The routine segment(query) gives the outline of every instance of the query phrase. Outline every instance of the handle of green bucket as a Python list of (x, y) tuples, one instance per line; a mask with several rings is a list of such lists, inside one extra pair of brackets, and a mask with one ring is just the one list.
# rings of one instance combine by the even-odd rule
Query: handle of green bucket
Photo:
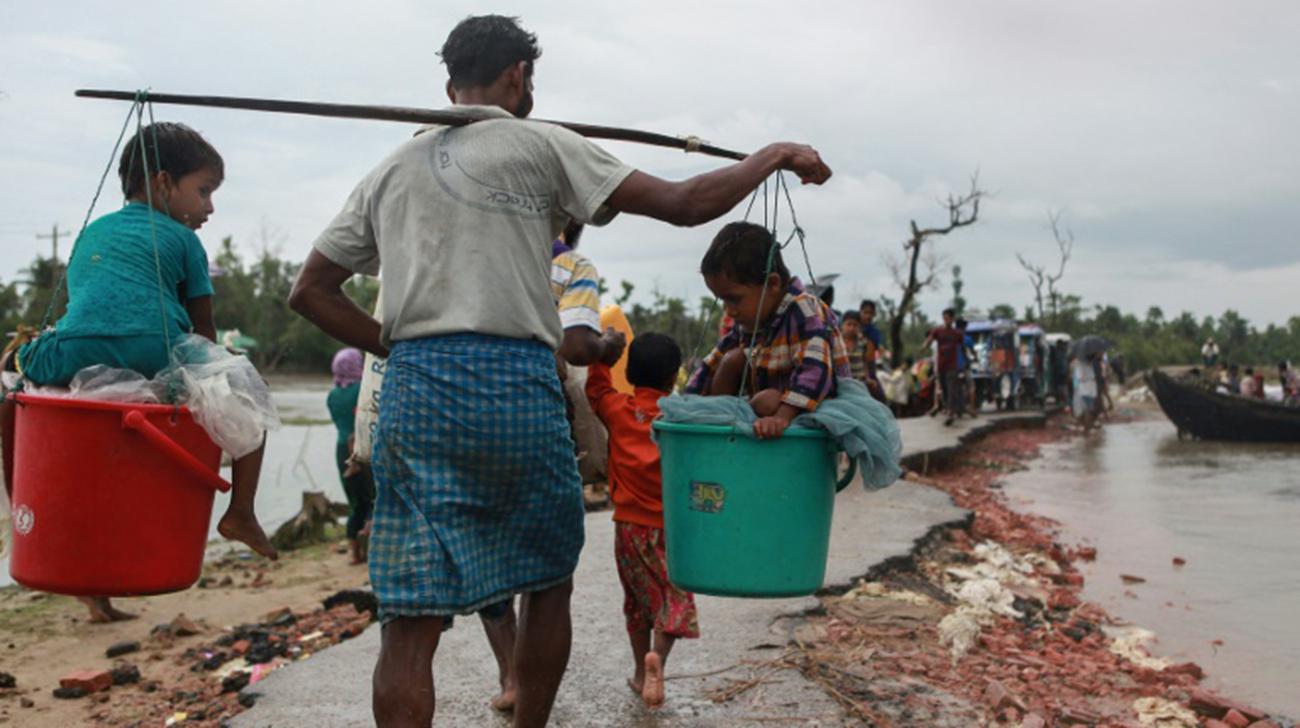
[(848, 456), (849, 466), (845, 474), (836, 484), (836, 492), (838, 493), (844, 489), (854, 480), (857, 470), (857, 459), (851, 456)]
[(205, 465), (164, 433), (148, 421), (147, 417), (139, 410), (131, 410), (123, 413), (122, 428), (136, 431), (160, 452), (202, 483), (224, 493), (230, 490), (231, 485), (218, 474)]

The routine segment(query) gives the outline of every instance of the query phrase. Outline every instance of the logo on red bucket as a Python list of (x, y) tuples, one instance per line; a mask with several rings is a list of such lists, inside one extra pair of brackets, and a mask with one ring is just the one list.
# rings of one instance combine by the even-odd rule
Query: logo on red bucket
[(19, 535), (27, 535), (33, 529), (35, 518), (34, 512), (26, 505), (19, 505), (13, 512), (14, 528)]

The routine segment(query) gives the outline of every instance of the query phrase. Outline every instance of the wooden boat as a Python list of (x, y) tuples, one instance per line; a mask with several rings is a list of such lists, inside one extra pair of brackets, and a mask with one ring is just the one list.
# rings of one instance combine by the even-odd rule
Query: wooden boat
[(1147, 374), (1147, 382), (1164, 412), (1181, 432), (1201, 439), (1255, 442), (1300, 442), (1300, 407), (1284, 405), (1280, 403), (1219, 393), (1202, 384), (1179, 380), (1160, 370), (1153, 370)]

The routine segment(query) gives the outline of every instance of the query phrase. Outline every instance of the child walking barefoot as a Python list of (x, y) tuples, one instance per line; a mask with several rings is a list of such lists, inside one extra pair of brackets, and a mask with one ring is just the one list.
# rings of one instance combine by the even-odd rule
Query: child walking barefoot
[[(79, 238), (67, 268), (68, 310), (53, 329), (18, 348), (9, 364), (34, 385), (66, 386), (80, 369), (96, 364), (135, 370), (150, 378), (172, 362), (168, 342), (174, 345), (191, 332), (216, 340), (207, 256), (195, 232), (213, 212), (212, 195), (224, 179), (224, 163), (218, 152), (196, 132), (183, 124), (162, 122), (145, 127), (125, 147), (118, 170), (128, 205), (91, 223)], [(256, 518), (253, 510), (265, 442), (261, 447), (234, 460), (232, 471), (232, 499), (217, 528), (221, 536), (242, 542), (261, 555), (275, 560), (277, 553)], [(12, 482), (14, 418), (13, 404), (6, 400), (3, 406), (4, 467), (7, 484)], [(91, 599), (92, 618), (113, 620), (131, 616), (113, 609), (106, 599)], [(160, 304), (165, 312), (160, 322)]]
[(635, 391), (630, 395), (614, 390), (608, 361), (591, 365), (585, 390), (595, 412), (609, 430), (608, 473), (616, 525), (615, 558), (625, 597), (624, 614), (634, 659), (634, 673), (627, 683), (651, 709), (664, 702), (664, 665), (677, 639), (699, 637), (697, 613), (692, 595), (672, 585), (667, 577), (662, 508), (662, 486), (659, 451), (651, 438), (651, 424), (659, 415), (658, 399), (672, 392), (682, 360), (680, 348), (669, 336), (649, 332), (635, 338), (628, 350), (627, 376)]

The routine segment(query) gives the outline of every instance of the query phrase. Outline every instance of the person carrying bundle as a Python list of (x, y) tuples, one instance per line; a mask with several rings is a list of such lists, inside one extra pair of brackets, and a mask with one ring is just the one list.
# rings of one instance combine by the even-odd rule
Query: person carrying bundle
[[(432, 661), (446, 620), (522, 593), (515, 661), (518, 689), (514, 718), (516, 726), (545, 725), (567, 664), (571, 644), (570, 593), (583, 537), (582, 491), (554, 356), (563, 334), (550, 285), (551, 243), (569, 222), (605, 224), (621, 211), (686, 225), (702, 224), (732, 209), (776, 170), (791, 169), (807, 183), (823, 183), (831, 173), (811, 147), (787, 144), (770, 145), (736, 164), (675, 183), (636, 171), (596, 145), (560, 126), (524, 120), (532, 110), (537, 41), (512, 18), (491, 15), (468, 18), (454, 28), (440, 52), (450, 74), (446, 90), (455, 107), (489, 119), (458, 127), (435, 127), (405, 143), (365, 177), (315, 243), (289, 299), (292, 308), (344, 343), (388, 357), (374, 455), (377, 496), (369, 565), (384, 628), (374, 678), (373, 711), (379, 726), (428, 726), (435, 712)], [(377, 321), (347, 298), (340, 287), (356, 272), (383, 274), (383, 322)]]

